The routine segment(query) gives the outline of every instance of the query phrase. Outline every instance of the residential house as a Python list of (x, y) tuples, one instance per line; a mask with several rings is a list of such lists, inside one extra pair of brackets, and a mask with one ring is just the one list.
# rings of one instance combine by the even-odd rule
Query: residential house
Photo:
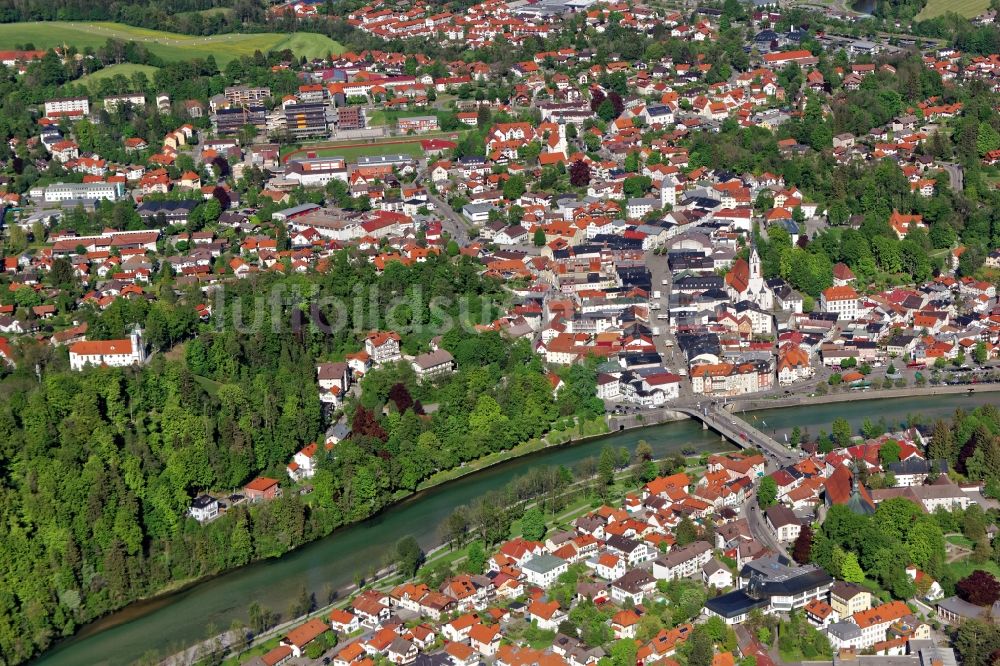
[(413, 358), (411, 365), (419, 380), (430, 379), (455, 372), (455, 362), (453, 357), (447, 350), (439, 349), (434, 351), (418, 355)]
[(657, 558), (653, 563), (653, 576), (658, 580), (671, 580), (679, 578), (692, 577), (699, 574), (701, 568), (712, 558), (712, 546), (706, 541), (696, 541), (685, 546), (671, 550), (670, 552)]
[(550, 587), (560, 575), (568, 570), (568, 562), (555, 556), (543, 553), (535, 556), (524, 563), (521, 568), (527, 582), (534, 585), (544, 588)]
[(798, 537), (802, 526), (801, 522), (791, 509), (784, 505), (779, 504), (769, 507), (765, 512), (765, 517), (767, 525), (775, 534), (779, 542), (784, 543), (790, 543), (795, 541)]
[(656, 581), (645, 569), (636, 568), (628, 571), (621, 577), (613, 582), (611, 586), (611, 598), (620, 604), (628, 601), (635, 605), (642, 604), (645, 597), (655, 589)]
[(189, 511), (189, 515), (199, 522), (203, 523), (208, 522), (218, 516), (219, 512), (219, 504), (218, 500), (208, 495), (200, 495), (192, 501)]
[(372, 361), (376, 366), (397, 361), (401, 359), (400, 350), (400, 337), (398, 333), (391, 331), (387, 332), (381, 331), (374, 331), (365, 338), (365, 350)]
[(278, 480), (266, 477), (257, 477), (244, 487), (244, 494), (250, 502), (265, 501), (271, 500), (281, 496), (282, 492)]
[(305, 647), (331, 629), (324, 621), (315, 618), (293, 629), (285, 636), (281, 640), (281, 644), (290, 647), (295, 658), (303, 656)]

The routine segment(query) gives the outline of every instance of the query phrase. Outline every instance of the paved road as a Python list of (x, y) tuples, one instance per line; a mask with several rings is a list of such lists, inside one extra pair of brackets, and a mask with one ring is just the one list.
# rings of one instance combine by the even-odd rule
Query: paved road
[[(765, 518), (757, 503), (755, 492), (741, 508), (741, 517), (746, 518), (750, 532), (754, 538), (768, 547), (775, 553), (780, 555), (786, 552), (786, 547), (779, 542), (774, 534), (767, 526)], [(756, 483), (754, 487), (756, 491)]]
[(725, 411), (715, 402), (700, 406), (674, 406), (675, 410), (689, 415), (701, 421), (740, 447), (756, 448), (762, 451), (769, 464), (780, 467), (795, 463), (801, 459), (800, 453), (781, 444), (740, 417)]
[(964, 188), (964, 173), (963, 169), (960, 165), (952, 163), (943, 163), (942, 165), (949, 175), (950, 187), (953, 192), (961, 192)]
[[(427, 199), (435, 205), (434, 214), (442, 220), (443, 229), (457, 242), (460, 247), (464, 247), (469, 244), (469, 225), (466, 220), (452, 210), (448, 203), (428, 190)], [(415, 185), (421, 185), (427, 177), (426, 164), (421, 164), (415, 181)]]
[(459, 247), (465, 247), (470, 243), (468, 223), (458, 214), (454, 212), (447, 202), (428, 192), (427, 197), (435, 206), (434, 212), (442, 221), (442, 228), (458, 243)]
[[(662, 314), (666, 314), (669, 301), (669, 296), (672, 290), (672, 274), (668, 267), (666, 255), (656, 255), (652, 252), (645, 252), (644, 257), (644, 263), (651, 274), (652, 290), (661, 292), (661, 297), (658, 301), (660, 309), (651, 311), (651, 326), (657, 327), (661, 333), (654, 336), (654, 343), (667, 368), (679, 374), (687, 375), (687, 364), (672, 334), (669, 319), (660, 320), (656, 317)], [(681, 391), (681, 398), (691, 396), (690, 382), (682, 382)]]

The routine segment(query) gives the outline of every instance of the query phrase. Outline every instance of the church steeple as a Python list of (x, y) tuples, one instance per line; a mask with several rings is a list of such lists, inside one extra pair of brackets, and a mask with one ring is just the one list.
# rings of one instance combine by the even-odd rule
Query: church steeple
[(751, 280), (759, 279), (762, 277), (761, 262), (755, 243), (752, 247), (751, 254), (749, 260), (749, 276)]

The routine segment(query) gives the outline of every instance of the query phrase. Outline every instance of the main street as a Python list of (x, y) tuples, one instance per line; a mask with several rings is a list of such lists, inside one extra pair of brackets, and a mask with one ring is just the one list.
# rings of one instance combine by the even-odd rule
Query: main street
[[(669, 295), (672, 289), (672, 275), (668, 267), (666, 255), (657, 255), (650, 251), (644, 254), (644, 263), (650, 273), (651, 279), (651, 290), (660, 292), (661, 296), (656, 302), (660, 308), (651, 312), (651, 326), (658, 327), (659, 333), (654, 336), (654, 343), (666, 366), (686, 375), (686, 363), (670, 332), (670, 328), (666, 319), (662, 320), (657, 318), (662, 314), (666, 315), (669, 302)], [(689, 385), (684, 381), (681, 391), (682, 395), (689, 394)]]
[[(430, 192), (429, 188), (425, 188), (427, 198), (434, 206), (434, 212), (442, 221), (442, 228), (457, 242), (460, 247), (464, 247), (469, 244), (469, 226), (465, 219), (455, 212), (447, 202)], [(420, 186), (427, 176), (427, 165), (425, 161), (420, 167), (414, 184)]]

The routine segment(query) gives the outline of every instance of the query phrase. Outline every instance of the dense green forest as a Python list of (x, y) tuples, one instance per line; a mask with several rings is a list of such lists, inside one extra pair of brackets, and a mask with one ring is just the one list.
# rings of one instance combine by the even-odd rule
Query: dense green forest
[[(503, 295), (497, 284), (479, 277), (476, 265), (467, 260), (434, 260), (408, 268), (396, 263), (379, 278), (368, 263), (342, 254), (325, 274), (296, 278), (267, 277), (227, 287), (222, 326), (197, 322), (185, 301), (120, 300), (104, 312), (87, 314), (95, 336), (118, 337), (133, 323), (143, 323), (156, 347), (183, 341), (184, 355), (156, 353), (146, 369), (103, 369), (69, 373), (65, 351), (29, 345), (20, 348), (22, 366), (0, 382), (0, 553), (0, 652), (8, 663), (19, 663), (89, 620), (170, 584), (283, 553), (349, 522), (369, 517), (434, 472), (543, 434), (573, 417), (591, 417), (603, 409), (594, 396), (595, 372), (583, 366), (566, 373), (567, 387), (555, 398), (541, 364), (526, 342), (511, 343), (494, 333), (479, 335), (458, 329), (446, 333), (441, 344), (455, 355), (460, 371), (434, 385), (418, 384), (408, 364), (384, 367), (365, 377), (362, 398), (346, 407), (355, 434), (325, 456), (310, 495), (288, 492), (282, 499), (247, 510), (242, 506), (204, 527), (185, 517), (191, 497), (204, 490), (236, 490), (259, 473), (285, 479), (285, 466), (297, 449), (322, 437), (326, 425), (315, 382), (315, 359), (336, 359), (359, 348), (363, 333), (383, 322), (391, 299), (420, 284), (423, 292), (407, 302), (402, 344), (406, 351), (424, 351), (433, 332), (417, 325), (433, 297), (454, 297), (456, 305), (440, 312), (456, 316), (458, 296), (471, 298), (470, 312), (491, 316)], [(310, 319), (308, 303), (320, 298), (352, 295), (358, 284), (378, 284), (378, 322), (351, 321), (342, 331), (326, 333)], [(277, 320), (268, 303), (260, 323), (245, 333), (233, 323), (234, 302), (244, 302), (243, 322), (250, 322), (254, 297), (277, 286), (287, 290)], [(41, 382), (35, 376), (35, 363), (43, 370)]]

